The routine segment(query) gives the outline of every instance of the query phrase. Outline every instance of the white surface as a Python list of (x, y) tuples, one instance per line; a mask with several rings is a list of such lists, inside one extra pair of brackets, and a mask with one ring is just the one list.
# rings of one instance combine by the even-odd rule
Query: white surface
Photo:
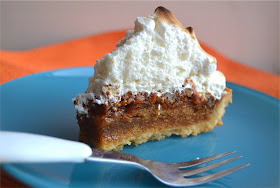
[(267, 2), (248, 1), (244, 2), (240, 1), (236, 2), (232, 1), (210, 2), (201, 1), (195, 2), (184, 1), (176, 2), (138, 2), (134, 1), (128, 2), (63, 2), (53, 1), (37, 2), (33, 1), (25, 2), (16, 1), (12, 2), (1, 2), (1, 49), (12, 50), (23, 50), (33, 48), (67, 40), (117, 29), (132, 28), (134, 19), (138, 16), (149, 15), (157, 6), (161, 5), (171, 10), (184, 26), (192, 26), (195, 30), (197, 38), (230, 58), (254, 67), (275, 73), (279, 73), (279, 1)]
[[(130, 91), (135, 95), (139, 92), (146, 93), (157, 93), (159, 96), (164, 93), (171, 92), (175, 88), (180, 91), (186, 88), (192, 88), (192, 86), (186, 79), (193, 81), (195, 85), (197, 92), (206, 93), (210, 93), (218, 99), (220, 99), (225, 88), (225, 79), (223, 74), (216, 72), (217, 64), (216, 59), (202, 50), (197, 42), (179, 23), (175, 25), (167, 23), (172, 18), (166, 19), (158, 14), (153, 14), (152, 16), (146, 17), (138, 17), (135, 22), (134, 30), (128, 31), (123, 39), (117, 43), (117, 48), (103, 57), (98, 61), (94, 67), (94, 76), (89, 79), (89, 85), (86, 92), (92, 93), (100, 99), (101, 93), (108, 93), (108, 97), (115, 102), (119, 102), (124, 94)], [(108, 102), (102, 100), (101, 103)]]
[(0, 131), (0, 163), (3, 162), (83, 162), (88, 157), (92, 154), (92, 150), (88, 145), (78, 142), (70, 141), (58, 138), (46, 136), (27, 133), (12, 132), (6, 131)]

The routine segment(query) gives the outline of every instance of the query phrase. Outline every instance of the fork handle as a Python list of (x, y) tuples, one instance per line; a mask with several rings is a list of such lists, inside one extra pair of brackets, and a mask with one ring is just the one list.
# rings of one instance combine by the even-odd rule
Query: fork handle
[(88, 145), (78, 142), (72, 141), (46, 136), (27, 133), (14, 132), (4, 131), (0, 131), (0, 163), (3, 162), (83, 162), (88, 157), (92, 154), (92, 150)]

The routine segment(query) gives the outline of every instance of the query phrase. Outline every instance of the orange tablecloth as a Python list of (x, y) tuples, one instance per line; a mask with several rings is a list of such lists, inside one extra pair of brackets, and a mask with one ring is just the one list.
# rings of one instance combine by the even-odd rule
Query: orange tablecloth
[[(115, 48), (115, 43), (121, 39), (124, 35), (125, 31), (116, 31), (97, 35), (62, 43), (25, 51), (16, 52), (6, 51), (0, 51), (1, 77), (0, 84), (16, 78), (33, 73), (50, 70), (69, 67), (90, 66), (94, 65), (96, 60), (100, 58)], [(218, 70), (222, 71), (225, 74), (227, 81), (235, 83), (266, 93), (277, 98), (280, 98), (279, 85), (279, 76), (249, 67), (229, 59), (222, 55), (218, 52), (203, 44), (200, 45), (209, 53), (217, 58), (218, 64)]]
[[(33, 73), (61, 68), (85, 66), (91, 66), (95, 64), (96, 59), (101, 58), (104, 54), (109, 52), (115, 48), (115, 43), (121, 39), (124, 35), (125, 31), (117, 31), (96, 35), (80, 39), (30, 50), (18, 52), (4, 51), (0, 51), (0, 71), (1, 69), (0, 80), (1, 84), (13, 79)], [(275, 75), (252, 68), (231, 60), (225, 57), (216, 51), (205, 45), (201, 44), (206, 51), (217, 58), (218, 64), (218, 69), (224, 73), (228, 81), (261, 91), (277, 98), (280, 98), (279, 85), (280, 76)], [(16, 181), (4, 172), (0, 171), (1, 175), (0, 180), (1, 182), (0, 187), (26, 187), (21, 182)]]

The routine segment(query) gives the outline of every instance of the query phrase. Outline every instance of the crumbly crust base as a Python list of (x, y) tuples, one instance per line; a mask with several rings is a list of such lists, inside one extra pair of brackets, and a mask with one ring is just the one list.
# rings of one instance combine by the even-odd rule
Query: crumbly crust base
[(232, 99), (232, 91), (226, 87), (223, 97), (219, 100), (215, 100), (211, 97), (207, 97), (204, 102), (197, 103), (193, 97), (187, 95), (182, 97), (175, 96), (176, 100), (171, 102), (156, 100), (151, 103), (151, 101), (136, 103), (132, 103), (115, 108), (108, 108), (108, 106), (89, 103), (87, 107), (89, 112), (88, 115), (77, 113), (77, 118), (80, 128), (80, 135), (79, 140), (96, 148), (107, 150), (113, 150), (118, 151), (122, 149), (124, 145), (136, 145), (147, 142), (149, 140), (159, 140), (172, 135), (179, 135), (183, 137), (191, 135), (196, 135), (203, 132), (211, 131), (218, 125), (222, 125), (222, 121), (221, 119), (225, 112), (225, 108)]

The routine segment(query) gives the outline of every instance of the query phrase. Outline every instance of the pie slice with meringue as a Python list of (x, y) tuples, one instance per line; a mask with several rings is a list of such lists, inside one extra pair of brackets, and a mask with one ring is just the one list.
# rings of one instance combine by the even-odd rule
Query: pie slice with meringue
[(217, 70), (217, 62), (215, 58), (204, 51), (196, 38), (194, 31), (191, 27), (184, 28), (171, 11), (163, 7), (158, 7), (153, 15), (146, 17), (138, 17), (135, 22), (134, 30), (127, 31), (125, 35), (116, 45), (116, 49), (106, 55), (96, 62), (93, 76), (89, 78), (89, 82), (87, 90), (73, 99), (77, 114), (77, 118), (80, 129), (80, 141), (104, 150), (121, 150), (124, 145), (137, 145), (152, 140), (159, 140), (172, 135), (179, 135), (183, 137), (213, 130), (218, 125), (222, 125), (221, 119), (225, 112), (225, 108), (232, 99), (232, 91), (226, 87), (226, 80), (224, 75)]

